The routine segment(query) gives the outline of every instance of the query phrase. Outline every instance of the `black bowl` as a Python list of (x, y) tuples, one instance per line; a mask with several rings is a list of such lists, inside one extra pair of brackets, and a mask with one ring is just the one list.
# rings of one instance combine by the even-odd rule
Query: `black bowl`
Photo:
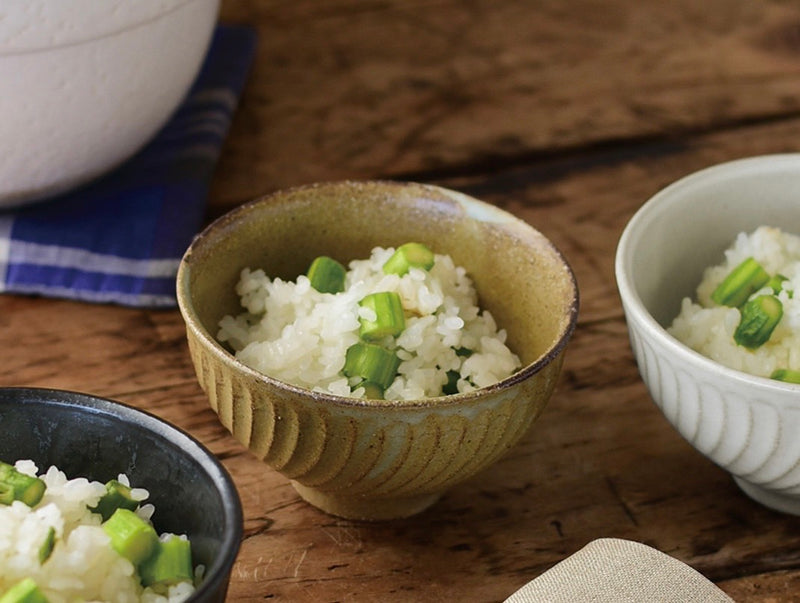
[(134, 486), (148, 489), (150, 495), (148, 501), (156, 506), (153, 522), (158, 532), (186, 534), (191, 541), (195, 565), (201, 563), (206, 567), (205, 578), (189, 601), (196, 602), (221, 602), (225, 600), (232, 567), (239, 550), (243, 526), (241, 503), (231, 477), (215, 457), (191, 436), (151, 414), (113, 401), (75, 392), (33, 388), (0, 388), (0, 460), (11, 463), (21, 459), (33, 459), (41, 473), (54, 464), (70, 478), (83, 477), (104, 483), (124, 472)]

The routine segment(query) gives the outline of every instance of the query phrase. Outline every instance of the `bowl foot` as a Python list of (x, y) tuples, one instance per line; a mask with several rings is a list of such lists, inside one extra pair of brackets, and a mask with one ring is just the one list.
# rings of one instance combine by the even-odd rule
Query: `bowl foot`
[(800, 515), (800, 497), (794, 496), (784, 495), (774, 491), (768, 490), (737, 477), (733, 476), (734, 481), (743, 492), (751, 498), (765, 506), (777, 511), (795, 515)]
[(346, 519), (375, 521), (406, 518), (419, 513), (430, 507), (441, 497), (442, 493), (437, 493), (397, 498), (377, 498), (339, 495), (321, 491), (292, 481), (292, 485), (299, 495), (307, 502), (325, 512)]

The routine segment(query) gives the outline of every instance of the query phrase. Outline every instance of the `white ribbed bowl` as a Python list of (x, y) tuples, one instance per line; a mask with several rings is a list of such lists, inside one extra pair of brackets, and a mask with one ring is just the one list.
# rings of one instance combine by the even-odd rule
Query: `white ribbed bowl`
[(642, 377), (652, 397), (672, 425), (697, 450), (730, 473), (741, 489), (754, 500), (779, 511), (800, 515), (800, 390), (800, 386), (753, 376), (720, 365), (688, 348), (664, 330), (679, 312), (682, 297), (693, 297), (705, 267), (721, 262), (723, 253), (740, 231), (750, 232), (763, 223), (779, 227), (788, 232), (800, 233), (800, 153), (748, 158), (711, 167), (675, 182), (649, 199), (629, 222), (619, 242), (616, 257), (616, 276), (634, 353)]
[(0, 208), (23, 205), (69, 190), (117, 166), (142, 147), (163, 126), (184, 97), (199, 70), (208, 47), (217, 16), (219, 0), (20, 0), (4, 3), (0, 12)]

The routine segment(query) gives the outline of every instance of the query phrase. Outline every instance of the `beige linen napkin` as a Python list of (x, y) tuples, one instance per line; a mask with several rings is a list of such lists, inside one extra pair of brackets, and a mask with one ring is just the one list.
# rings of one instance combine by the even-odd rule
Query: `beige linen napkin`
[(605, 538), (595, 540), (527, 584), (507, 599), (505, 603), (626, 603), (630, 602), (689, 603), (733, 603), (732, 599), (697, 571), (677, 559), (641, 543), (621, 539)]

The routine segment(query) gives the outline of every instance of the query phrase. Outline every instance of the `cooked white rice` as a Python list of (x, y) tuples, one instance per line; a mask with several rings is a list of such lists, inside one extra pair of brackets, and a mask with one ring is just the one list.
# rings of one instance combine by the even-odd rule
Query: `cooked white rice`
[[(740, 233), (725, 254), (724, 263), (707, 268), (697, 290), (697, 300), (683, 299), (680, 313), (667, 331), (696, 351), (728, 367), (759, 376), (769, 377), (776, 368), (800, 370), (800, 293), (792, 297), (787, 290), (800, 292), (800, 236), (783, 232), (779, 228), (763, 226), (750, 233)], [(754, 257), (770, 275), (781, 274), (788, 278), (778, 296), (783, 305), (783, 316), (767, 342), (755, 350), (735, 344), (733, 336), (740, 319), (740, 309), (716, 305), (711, 299), (711, 294), (717, 286), (731, 271), (748, 257)], [(773, 292), (765, 287), (750, 297)]]
[[(70, 479), (54, 466), (39, 476), (37, 466), (30, 460), (20, 460), (14, 464), (17, 470), (32, 476), (37, 476), (45, 482), (46, 490), (42, 500), (33, 508), (18, 500), (9, 505), (0, 505), (0, 595), (25, 577), (32, 577), (50, 603), (64, 603), (78, 601), (96, 601), (126, 603), (141, 602), (152, 603), (184, 601), (194, 590), (194, 586), (187, 582), (171, 587), (166, 597), (142, 588), (132, 563), (111, 549), (109, 538), (102, 528), (100, 515), (90, 511), (106, 491), (104, 484), (81, 477)], [(38, 557), (38, 552), (51, 527), (55, 530), (56, 542), (50, 557), (42, 564)], [(141, 504), (137, 513), (148, 521), (155, 510), (151, 504)], [(145, 489), (133, 488), (132, 493), (137, 500), (145, 500), (149, 494)], [(125, 474), (118, 477), (118, 481), (130, 486)]]
[[(415, 399), (440, 395), (449, 370), (459, 371), (458, 392), (465, 392), (492, 384), (510, 375), (520, 367), (520, 359), (506, 347), (506, 331), (498, 328), (490, 312), (479, 309), (477, 293), (464, 268), (455, 266), (450, 256), (436, 254), (434, 266), (428, 271), (412, 267), (404, 276), (383, 274), (382, 266), (396, 249), (376, 247), (369, 258), (350, 261), (343, 292), (335, 294), (317, 292), (304, 274), (292, 282), (269, 278), (261, 269), (243, 269), (236, 289), (245, 312), (237, 316), (228, 315), (221, 320), (218, 340), (228, 343), (243, 363), (274, 378), (306, 388), (342, 396), (363, 397), (363, 387), (352, 391), (348, 379), (341, 374), (347, 349), (359, 340), (359, 301), (369, 293), (391, 291), (399, 293), (406, 316), (406, 329), (395, 339), (389, 338), (381, 344), (396, 351), (401, 360), (397, 377), (384, 393), (385, 399)], [(473, 350), (469, 357), (458, 356), (458, 348)]]

